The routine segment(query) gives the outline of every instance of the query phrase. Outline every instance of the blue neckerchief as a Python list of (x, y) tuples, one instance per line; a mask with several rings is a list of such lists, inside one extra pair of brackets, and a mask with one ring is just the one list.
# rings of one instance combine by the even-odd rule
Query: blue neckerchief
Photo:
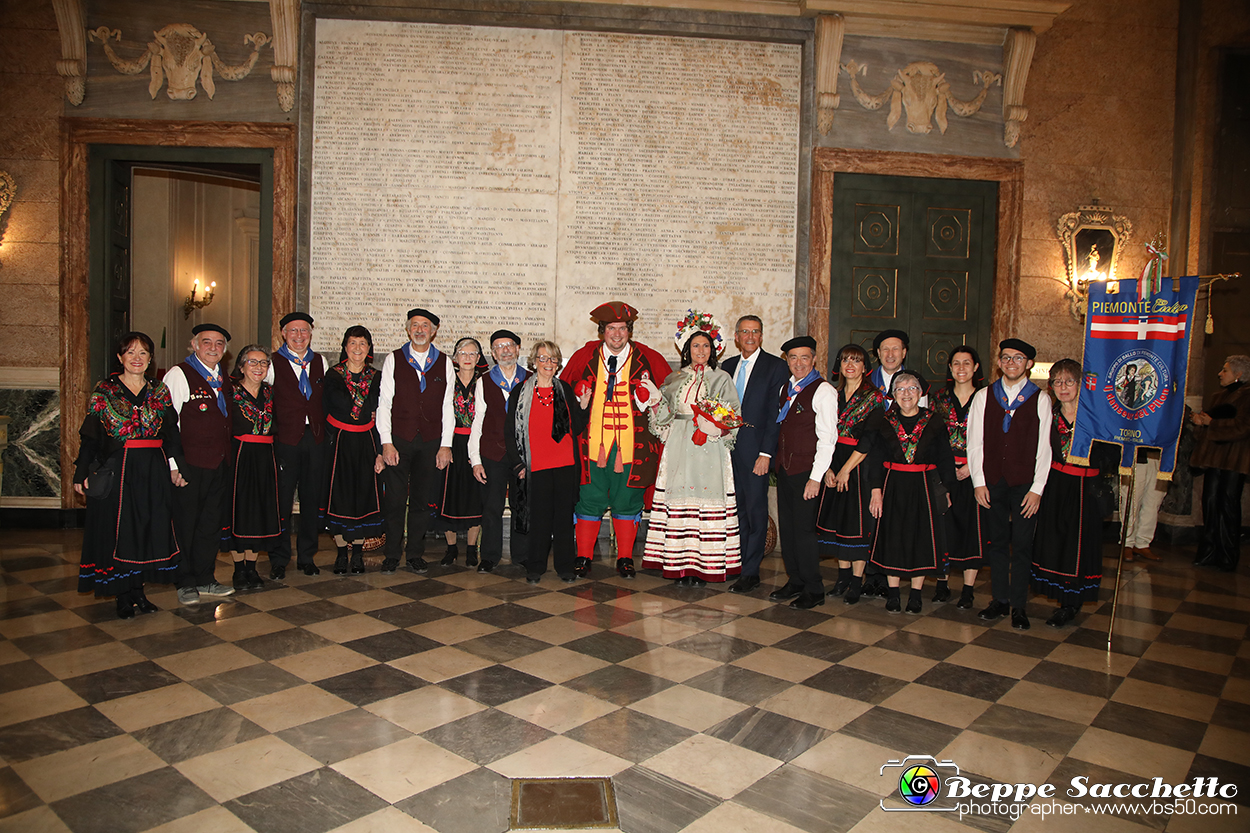
[[(869, 375), (868, 380), (886, 397), (886, 410), (893, 405), (893, 400), (890, 396), (890, 392), (887, 388), (883, 370), (879, 364)], [(905, 365), (901, 365), (894, 375), (905, 370)]]
[(220, 410), (223, 415), (228, 415), (227, 408), (223, 392), (223, 384), (220, 375), (220, 364), (218, 367), (218, 374), (215, 379), (211, 372), (193, 353), (188, 358), (188, 362), (205, 380), (216, 393), (217, 404)]
[(440, 354), (437, 348), (432, 343), (428, 349), (427, 360), (424, 367), (420, 366), (414, 357), (412, 349), (411, 342), (403, 346), (404, 354), (406, 359), (416, 372), (419, 379), (419, 391), (424, 392), (426, 388), (425, 376), (432, 367), (435, 361)]
[(276, 352), (288, 359), (294, 365), (300, 367), (300, 373), (298, 385), (300, 391), (308, 401), (311, 397), (312, 393), (311, 383), (308, 370), (314, 355), (309, 348), (306, 359), (299, 358), (291, 351), (287, 345), (283, 344)]
[(1013, 401), (1008, 402), (1005, 390), (1000, 377), (991, 387), (991, 391), (1005, 412), (1002, 423), (1002, 433), (1008, 433), (1014, 411), (1021, 405), (1035, 392), (1040, 389), (1030, 380), (1026, 380), (1024, 385)]
[(509, 383), (504, 377), (502, 372), (497, 364), (491, 368), (489, 375), (490, 379), (503, 390), (505, 397), (505, 413), (510, 405), (509, 396), (513, 388), (522, 383), (528, 375), (524, 368), (517, 366), (513, 381)]
[(780, 424), (786, 417), (794, 400), (800, 392), (810, 384), (821, 378), (819, 372), (814, 369), (811, 372), (796, 384), (789, 384), (787, 390), (787, 399), (780, 411), (779, 415), (776, 421)]

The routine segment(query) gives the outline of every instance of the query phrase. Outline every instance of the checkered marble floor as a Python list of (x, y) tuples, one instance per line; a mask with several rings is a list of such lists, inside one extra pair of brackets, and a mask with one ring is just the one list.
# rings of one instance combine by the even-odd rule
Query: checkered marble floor
[[(170, 589), (149, 594), (162, 611), (119, 622), (112, 605), (74, 592), (81, 532), (0, 530), (0, 831), (198, 833), (363, 831), (494, 833), (508, 829), (511, 778), (582, 775), (612, 777), (623, 831), (1031, 831), (1250, 831), (1250, 649), (1244, 640), (1250, 617), (1250, 577), (1193, 570), (1188, 552), (1167, 550), (1160, 565), (1126, 564), (1113, 653), (1104, 651), (1112, 580), (1100, 605), (1087, 605), (1075, 626), (1059, 631), (1044, 626), (1050, 604), (1030, 605), (1034, 628), (1025, 634), (927, 599), (922, 616), (887, 614), (880, 598), (798, 612), (765, 598), (782, 565), (766, 559), (763, 589), (746, 598), (715, 589), (681, 589), (646, 573), (626, 582), (598, 562), (590, 579), (567, 587), (552, 576), (531, 588), (520, 569), (504, 565), (493, 574), (434, 566), (427, 575), (302, 576), (214, 604), (179, 608)], [(881, 765), (910, 753), (951, 759), (974, 781), (1068, 785), (1079, 774), (1099, 783), (1180, 782), (1207, 775), (1238, 785), (1237, 815), (1077, 815), (1038, 817), (885, 812), (878, 803), (897, 801), (897, 774), (880, 775)]]

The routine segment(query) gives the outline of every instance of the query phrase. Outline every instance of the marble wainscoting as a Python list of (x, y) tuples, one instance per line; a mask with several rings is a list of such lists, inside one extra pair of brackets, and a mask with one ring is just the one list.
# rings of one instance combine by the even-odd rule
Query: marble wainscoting
[(3, 451), (3, 475), (0, 481), (0, 502), (6, 505), (30, 505), (29, 498), (59, 501), (60, 489), (60, 407), (58, 374), (56, 369), (26, 369), (0, 368), (0, 414), (10, 418), (8, 429), (8, 445)]

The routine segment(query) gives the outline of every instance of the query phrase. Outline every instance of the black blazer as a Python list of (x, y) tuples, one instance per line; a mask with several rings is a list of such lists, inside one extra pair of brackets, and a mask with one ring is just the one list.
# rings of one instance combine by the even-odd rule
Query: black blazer
[[(754, 360), (757, 364), (752, 372), (742, 398), (742, 417), (747, 424), (739, 429), (732, 452), (733, 457), (752, 462), (761, 454), (775, 455), (780, 427), (776, 420), (779, 410), (779, 394), (781, 387), (787, 383), (790, 375), (785, 360), (759, 349)], [(738, 355), (724, 361), (721, 366), (732, 378), (735, 374), (740, 360)]]

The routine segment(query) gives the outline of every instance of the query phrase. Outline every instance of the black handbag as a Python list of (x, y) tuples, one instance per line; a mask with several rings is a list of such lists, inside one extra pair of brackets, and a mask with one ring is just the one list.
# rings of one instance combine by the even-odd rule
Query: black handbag
[(95, 462), (89, 467), (84, 489), (84, 493), (88, 498), (101, 499), (109, 497), (113, 492), (117, 473), (113, 459), (103, 463)]

